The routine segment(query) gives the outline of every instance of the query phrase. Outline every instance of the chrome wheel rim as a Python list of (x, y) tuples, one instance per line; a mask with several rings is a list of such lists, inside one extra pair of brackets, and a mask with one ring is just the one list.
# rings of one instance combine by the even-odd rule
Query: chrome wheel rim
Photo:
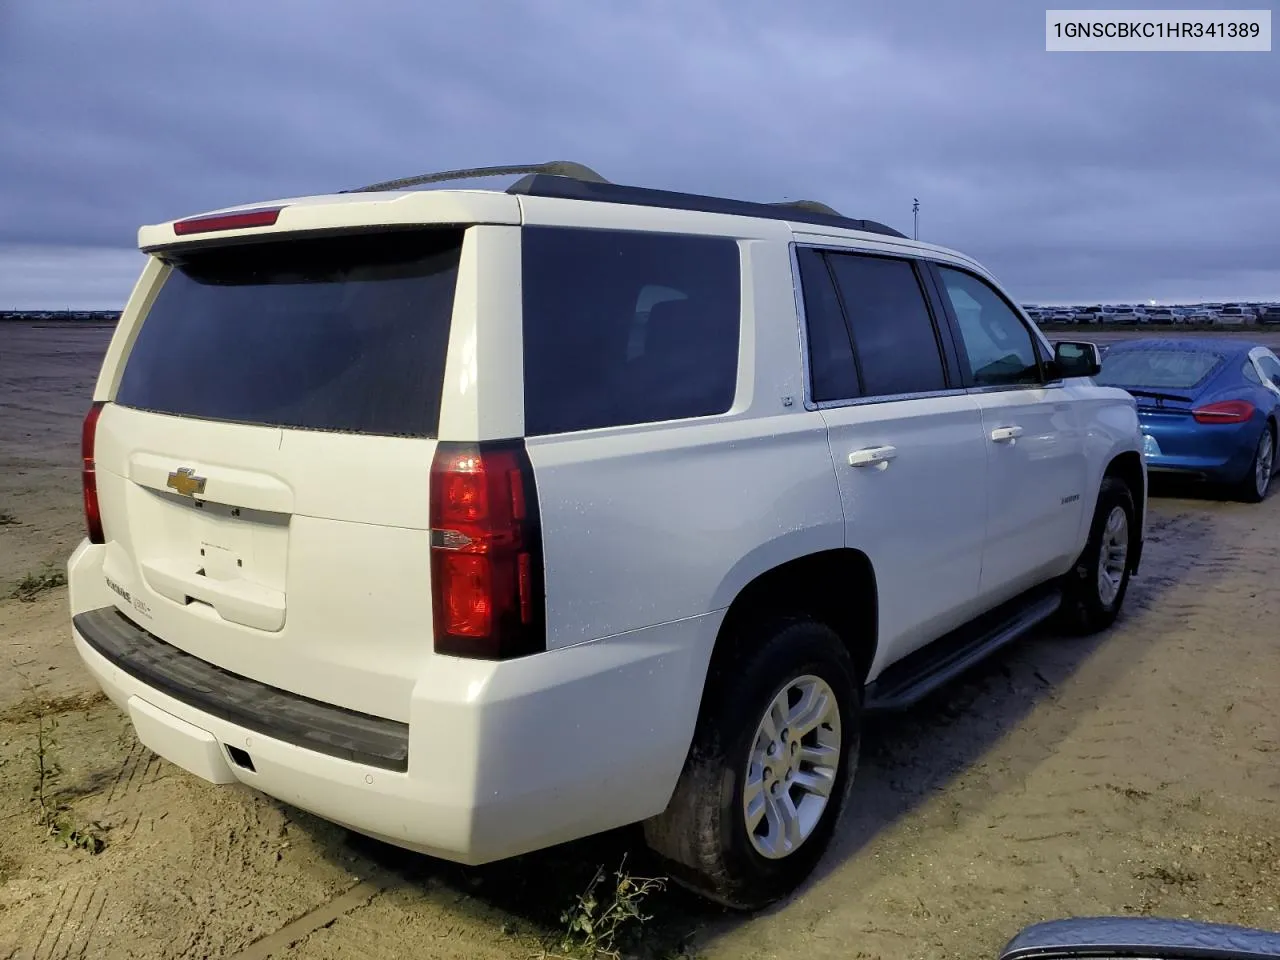
[(841, 762), (841, 724), (838, 700), (829, 684), (818, 676), (806, 675), (789, 681), (775, 696), (758, 725), (751, 746), (744, 783), (743, 804), (747, 833), (756, 852), (769, 859), (781, 859), (793, 853), (815, 830), (830, 799)]
[(1269, 487), (1272, 477), (1274, 465), (1274, 443), (1269, 429), (1264, 429), (1262, 438), (1260, 442), (1255, 463), (1255, 480), (1257, 493), (1261, 496), (1265, 495)]
[(1103, 532), (1098, 569), (1098, 592), (1101, 603), (1108, 607), (1114, 603), (1119, 594), (1127, 566), (1127, 557), (1129, 545), (1128, 516), (1122, 507), (1116, 505), (1109, 514)]

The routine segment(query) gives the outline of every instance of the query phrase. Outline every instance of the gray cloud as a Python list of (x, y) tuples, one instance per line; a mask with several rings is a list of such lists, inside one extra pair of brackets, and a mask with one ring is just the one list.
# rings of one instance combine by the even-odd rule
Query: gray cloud
[(176, 4), (123, 0), (107, 5), (16, 0), (0, 13), (0, 307), (33, 294), (20, 266), (36, 246), (53, 272), (66, 263), (50, 306), (76, 289), (118, 305), (130, 286), (92, 287), (68, 249), (131, 247), (139, 225), (229, 204), (331, 190), (426, 170), (525, 160), (578, 159), (623, 182), (760, 199), (819, 198), (848, 213), (910, 228), (910, 198), (920, 196), (922, 237), (963, 249), (987, 263), (1024, 300), (1280, 296), (1280, 63), (1273, 54), (1047, 54), (1044, 49), (1044, 8), (1021, 2), (855, 4), (825, 0), (804, 3), (601, 3), (596, 0), (521, 5), (480, 0), (459, 4), (329, 0)]
[(0, 309), (37, 310), (61, 310), (104, 309), (118, 307), (125, 301), (145, 262), (145, 257), (136, 250), (108, 247), (77, 247), (43, 244), (39, 245), (0, 245)]

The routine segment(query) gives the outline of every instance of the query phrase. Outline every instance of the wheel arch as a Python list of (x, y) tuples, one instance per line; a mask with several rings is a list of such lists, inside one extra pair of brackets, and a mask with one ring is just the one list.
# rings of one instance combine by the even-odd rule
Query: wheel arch
[(759, 573), (739, 589), (729, 604), (718, 631), (711, 659), (712, 670), (732, 654), (745, 625), (773, 617), (808, 616), (829, 626), (839, 635), (857, 668), (859, 680), (864, 680), (874, 660), (878, 637), (878, 593), (874, 566), (866, 553), (853, 548), (839, 547), (797, 556)]
[(1145, 539), (1144, 533), (1146, 524), (1147, 500), (1147, 480), (1145, 467), (1141, 454), (1134, 450), (1125, 450), (1113, 455), (1105, 468), (1102, 479), (1114, 477), (1125, 483), (1133, 494), (1134, 504), (1137, 515), (1130, 553), (1130, 573), (1136, 573), (1139, 567)]

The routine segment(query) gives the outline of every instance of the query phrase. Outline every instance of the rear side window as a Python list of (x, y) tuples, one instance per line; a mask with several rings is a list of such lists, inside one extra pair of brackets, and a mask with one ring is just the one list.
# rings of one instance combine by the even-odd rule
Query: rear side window
[(803, 294), (810, 368), (812, 400), (819, 402), (847, 399), (859, 396), (859, 386), (851, 342), (837, 293), (825, 259), (820, 251), (810, 248), (800, 248), (797, 253)]
[(947, 386), (937, 332), (914, 266), (910, 261), (862, 255), (829, 253), (828, 257), (851, 328), (864, 396), (886, 396), (944, 390)]
[(738, 369), (740, 314), (740, 259), (737, 243), (731, 239), (664, 234), (551, 227), (522, 228), (523, 325), (526, 434), (537, 435), (713, 415), (727, 411), (733, 403)]
[(438, 427), (444, 369), (462, 237), (461, 230), (434, 230), (268, 242), (193, 251), (176, 257), (127, 357), (116, 399), (121, 405), (167, 414), (240, 423), (397, 436), (434, 437)]

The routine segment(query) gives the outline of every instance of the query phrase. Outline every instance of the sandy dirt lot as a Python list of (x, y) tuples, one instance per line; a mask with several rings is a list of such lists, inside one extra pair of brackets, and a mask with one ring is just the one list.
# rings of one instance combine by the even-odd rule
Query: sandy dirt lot
[[(1168, 490), (1153, 502), (1149, 551), (1121, 622), (1104, 636), (1082, 641), (1043, 633), (1016, 646), (905, 716), (871, 726), (849, 816), (815, 879), (792, 901), (751, 919), (728, 916), (674, 890), (649, 897), (641, 952), (652, 957), (989, 958), (1023, 923), (1071, 914), (1146, 913), (1280, 927), (1280, 580), (1280, 495), (1257, 507), (1224, 502), (1186, 490)], [(0, 959), (132, 958), (479, 958), (532, 956), (599, 864), (649, 870), (642, 850), (628, 830), (483, 869), (465, 869), (385, 848), (246, 790), (208, 785), (151, 755), (135, 741), (118, 711), (96, 695), (69, 644), (65, 588), (53, 587), (30, 601), (0, 600)], [(0, 525), (0, 597), (44, 563), (63, 561), (81, 534), (76, 456), (79, 423), (109, 331), (0, 326), (0, 512), (18, 522)], [(36, 746), (42, 728), (53, 741), (45, 756), (61, 769), (49, 788), (69, 824), (101, 834), (107, 845), (98, 855), (60, 846), (38, 826)]]

